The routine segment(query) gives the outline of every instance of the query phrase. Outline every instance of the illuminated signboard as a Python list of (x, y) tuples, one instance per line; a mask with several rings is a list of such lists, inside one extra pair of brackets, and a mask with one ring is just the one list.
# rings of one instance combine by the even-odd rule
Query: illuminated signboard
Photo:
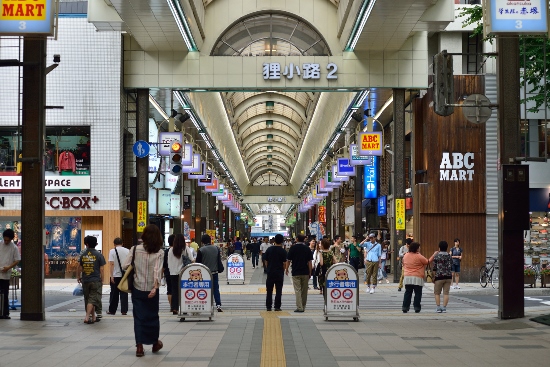
[(491, 0), (485, 1), (484, 14), (485, 34), (497, 34), (501, 33), (512, 34), (544, 34), (548, 32), (547, 17), (548, 2), (544, 0)]
[(363, 156), (369, 156), (367, 155), (376, 156), (380, 156), (383, 154), (382, 139), (382, 132), (363, 132), (358, 134), (358, 138), (359, 154)]
[(378, 206), (377, 204), (378, 212), (378, 216), (385, 216), (387, 213), (387, 198), (386, 196), (382, 196), (378, 198)]
[(350, 160), (350, 164), (354, 166), (359, 165), (368, 165), (372, 163), (372, 156), (363, 156), (359, 154), (359, 148), (357, 144), (351, 144), (349, 148)]
[(0, 0), (0, 35), (23, 35), (36, 34), (53, 36), (54, 32), (54, 10), (55, 4), (53, 0)]
[(369, 199), (378, 199), (378, 157), (373, 157), (373, 161), (371, 165), (364, 165), (364, 179), (363, 181), (364, 185), (364, 198)]
[(355, 176), (355, 166), (351, 165), (350, 164), (350, 160), (347, 158), (338, 158), (337, 161), (337, 171), (338, 175)]

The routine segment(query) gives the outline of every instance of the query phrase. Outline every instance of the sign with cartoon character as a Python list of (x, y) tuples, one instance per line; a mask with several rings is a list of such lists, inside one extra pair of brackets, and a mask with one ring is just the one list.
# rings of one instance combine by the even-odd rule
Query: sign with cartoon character
[(245, 273), (244, 266), (244, 259), (238, 254), (232, 254), (227, 259), (227, 285), (232, 281), (242, 282), (244, 285), (245, 276), (244, 271)]
[(330, 316), (344, 317), (348, 316), (353, 317), (354, 321), (358, 321), (359, 316), (358, 309), (358, 276), (356, 271), (351, 265), (344, 263), (339, 263), (332, 266), (328, 271), (326, 277), (325, 317), (327, 321)]
[(208, 316), (210, 320), (213, 314), (212, 289), (212, 277), (208, 268), (204, 264), (193, 263), (183, 268), (180, 273), (180, 311), (178, 317), (182, 317), (183, 312), (188, 314), (184, 316), (190, 318), (200, 316)]

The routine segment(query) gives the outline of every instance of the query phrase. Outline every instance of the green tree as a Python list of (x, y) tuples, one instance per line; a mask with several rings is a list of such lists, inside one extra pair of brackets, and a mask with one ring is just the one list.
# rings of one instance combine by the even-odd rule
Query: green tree
[[(550, 99), (550, 93), (546, 92), (550, 89), (550, 77), (548, 74), (550, 67), (550, 57), (546, 59), (546, 53), (550, 48), (550, 40), (546, 37), (520, 36), (520, 66), (523, 70), (522, 77), (523, 75), (522, 83), (526, 83), (528, 88), (527, 92), (529, 96), (520, 102), (525, 103), (530, 101), (534, 102), (534, 106), (528, 112), (535, 112), (540, 111), (541, 107), (545, 108)], [(483, 36), (483, 15), (482, 6), (463, 7), (458, 16), (464, 17), (463, 24), (463, 28), (474, 24), (476, 25), (473, 31), (473, 36), (479, 35)], [(490, 36), (483, 40), (492, 42), (495, 36)]]

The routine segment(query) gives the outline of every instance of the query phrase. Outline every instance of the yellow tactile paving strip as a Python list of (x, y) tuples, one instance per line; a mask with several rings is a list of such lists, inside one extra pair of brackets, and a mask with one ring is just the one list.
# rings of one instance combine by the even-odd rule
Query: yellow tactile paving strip
[(265, 311), (260, 313), (264, 321), (262, 346), (261, 361), (260, 367), (286, 367), (286, 361), (280, 320), (278, 316), (291, 316), (286, 312)]

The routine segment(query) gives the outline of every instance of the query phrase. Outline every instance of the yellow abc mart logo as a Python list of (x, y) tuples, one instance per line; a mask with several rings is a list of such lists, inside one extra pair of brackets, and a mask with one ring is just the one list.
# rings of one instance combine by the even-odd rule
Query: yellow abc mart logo
[(47, 0), (0, 0), (1, 8), (0, 21), (19, 21), (46, 20), (46, 6)]

